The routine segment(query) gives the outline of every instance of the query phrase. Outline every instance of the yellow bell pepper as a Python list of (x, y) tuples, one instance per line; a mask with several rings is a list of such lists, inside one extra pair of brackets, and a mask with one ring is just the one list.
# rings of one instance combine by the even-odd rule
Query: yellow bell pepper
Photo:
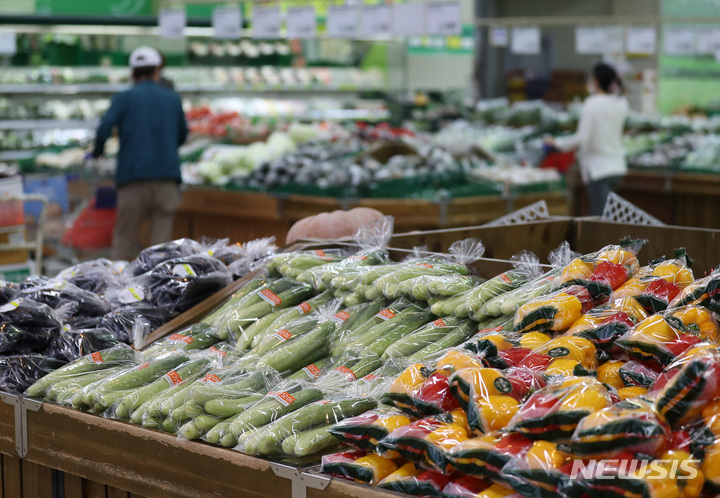
[(625, 385), (620, 376), (619, 370), (625, 363), (622, 361), (608, 361), (597, 368), (597, 376), (600, 381), (619, 390), (625, 387)]
[(424, 365), (417, 363), (409, 366), (396, 378), (390, 387), (390, 393), (402, 393), (410, 395), (412, 394), (423, 385), (427, 377), (428, 371)]

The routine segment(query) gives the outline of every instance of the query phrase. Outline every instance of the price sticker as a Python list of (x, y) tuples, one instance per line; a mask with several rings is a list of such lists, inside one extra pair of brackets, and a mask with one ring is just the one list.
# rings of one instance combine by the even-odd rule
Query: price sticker
[(462, 34), (461, 11), (459, 2), (429, 2), (426, 7), (426, 34), (431, 35), (452, 36)]
[(283, 391), (282, 392), (276, 391), (269, 391), (268, 396), (273, 398), (277, 400), (285, 406), (289, 406), (291, 404), (295, 401), (295, 397), (293, 397), (290, 393)]
[(252, 27), (253, 33), (253, 37), (257, 39), (278, 39), (281, 26), (281, 17), (279, 8), (265, 8), (255, 7), (253, 10)]
[(328, 6), (326, 27), (328, 37), (333, 38), (354, 38), (357, 32), (358, 12), (357, 8), (353, 6)]
[(317, 32), (317, 26), (315, 9), (312, 7), (290, 7), (287, 9), (286, 22), (287, 37), (290, 39), (302, 39), (315, 37)]
[(390, 35), (392, 32), (392, 9), (391, 5), (385, 4), (380, 4), (376, 5), (365, 5), (362, 10), (361, 23), (361, 31), (364, 36), (369, 37)]
[(184, 38), (184, 30), (186, 26), (186, 13), (184, 9), (164, 9), (159, 12), (159, 21), (160, 37), (167, 39), (180, 39)]
[(241, 37), (242, 23), (242, 17), (240, 9), (236, 7), (218, 7), (213, 10), (212, 19), (212, 24), (214, 31), (214, 37), (217, 39), (237, 39)]
[(421, 2), (417, 3), (394, 3), (392, 7), (392, 30), (393, 34), (403, 36), (416, 36), (423, 35), (425, 31), (425, 18), (426, 20), (425, 4)]

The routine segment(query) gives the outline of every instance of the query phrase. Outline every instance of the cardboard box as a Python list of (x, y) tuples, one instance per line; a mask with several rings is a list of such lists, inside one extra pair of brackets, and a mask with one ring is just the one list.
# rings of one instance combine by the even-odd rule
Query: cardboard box
[[(26, 239), (24, 226), (0, 228), (0, 246), (8, 244), (11, 245), (16, 245), (25, 243)], [(29, 255), (28, 251), (25, 249), (0, 249), (0, 265), (10, 265), (19, 264), (27, 262)]]

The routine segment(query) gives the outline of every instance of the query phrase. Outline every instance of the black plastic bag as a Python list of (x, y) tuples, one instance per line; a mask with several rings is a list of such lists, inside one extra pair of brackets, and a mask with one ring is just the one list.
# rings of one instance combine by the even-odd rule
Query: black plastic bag
[(47, 374), (66, 364), (64, 361), (37, 354), (31, 354), (29, 355), (20, 355), (0, 356), (0, 389), (8, 391), (22, 393), (38, 380)]
[(117, 284), (122, 267), (122, 265), (103, 258), (99, 259), (83, 262), (63, 270), (56, 278), (73, 284), (81, 289), (98, 294), (101, 294), (109, 287)]
[(18, 296), (20, 289), (20, 285), (16, 283), (12, 282), (8, 282), (0, 280), (0, 307), (8, 303)]
[(61, 280), (55, 280), (51, 279), (37, 285), (25, 286), (21, 292), (21, 296), (36, 302), (44, 304), (55, 310), (68, 304), (72, 305), (72, 317), (93, 317), (102, 316), (110, 310), (109, 306), (101, 297), (94, 293), (82, 289), (68, 282)]
[(133, 341), (135, 327), (143, 327), (146, 335), (155, 329), (166, 323), (176, 315), (170, 310), (156, 307), (152, 305), (144, 303), (139, 303), (120, 307), (105, 315), (99, 324), (99, 328), (105, 328), (115, 335), (116, 339), (124, 343), (131, 344)]
[(62, 328), (61, 320), (55, 312), (48, 306), (28, 299), (19, 298), (19, 299), (0, 307), (0, 353), (25, 353), (42, 351), (60, 332)]
[(169, 242), (152, 246), (141, 251), (137, 258), (130, 263), (126, 270), (131, 276), (137, 276), (150, 271), (159, 264), (171, 259), (183, 257), (199, 253), (203, 250), (203, 246), (199, 243), (191, 239), (184, 238)]
[(121, 343), (110, 330), (102, 328), (95, 329), (63, 331), (60, 335), (51, 342), (45, 352), (48, 357), (52, 357), (60, 360), (69, 362), (81, 357), (101, 350), (108, 349)]

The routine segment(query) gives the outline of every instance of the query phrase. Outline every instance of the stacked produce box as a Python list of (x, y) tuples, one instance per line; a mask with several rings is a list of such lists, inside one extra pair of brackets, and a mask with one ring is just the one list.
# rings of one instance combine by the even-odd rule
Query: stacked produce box
[(269, 262), (265, 272), (200, 321), (139, 352), (117, 346), (80, 359), (40, 379), (26, 392), (57, 403), (263, 457), (305, 464), (321, 462), (323, 472), (392, 490), (423, 496), (696, 496), (720, 486), (717, 371), (720, 367), (716, 297), (720, 276), (716, 271), (696, 281), (683, 253), (641, 266), (638, 257), (643, 241), (624, 241), (584, 256), (573, 254), (565, 244), (552, 254), (552, 269), (544, 268), (527, 252), (514, 257), (515, 269), (484, 281), (467, 265), (482, 254), (482, 245), (471, 239), (454, 244), (449, 256), (416, 252), (402, 262), (392, 262), (384, 248), (389, 231), (381, 228), (363, 235), (359, 252), (331, 249), (280, 254)]

